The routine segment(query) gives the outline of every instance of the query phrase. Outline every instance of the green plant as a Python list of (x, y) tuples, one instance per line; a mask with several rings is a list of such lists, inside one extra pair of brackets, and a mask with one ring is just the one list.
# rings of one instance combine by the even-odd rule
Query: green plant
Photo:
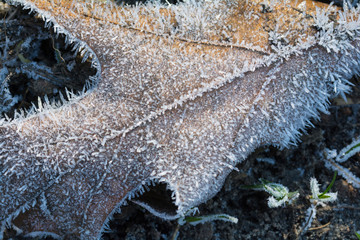
[(355, 232), (355, 234), (359, 240), (360, 240), (360, 231), (356, 231), (358, 232)]
[(290, 192), (289, 193), (289, 189), (281, 184), (275, 183), (273, 183), (264, 179), (260, 179), (261, 184), (249, 186), (245, 186), (245, 188), (257, 190), (261, 190), (265, 191), (271, 195), (268, 199), (268, 206), (271, 208), (280, 207), (278, 206), (283, 206), (286, 204), (291, 204), (294, 200), (298, 198), (299, 194), (298, 191)]
[(317, 214), (316, 208), (319, 206), (325, 206), (327, 202), (332, 202), (337, 200), (337, 193), (331, 193), (329, 192), (333, 185), (336, 179), (337, 173), (338, 172), (335, 172), (331, 182), (323, 192), (320, 192), (320, 188), (318, 182), (316, 178), (311, 178), (310, 181), (310, 186), (312, 195), (310, 197), (311, 206), (307, 209), (306, 220), (302, 227), (300, 231), (300, 235), (306, 232), (311, 225), (313, 221), (316, 217), (316, 212)]
[(334, 175), (332, 180), (324, 192), (320, 193), (319, 189), (319, 185), (316, 179), (317, 178), (311, 178), (310, 183), (312, 195), (311, 197), (311, 201), (319, 201), (325, 203), (323, 202), (335, 201), (337, 197), (337, 193), (329, 193), (329, 192), (333, 185), (336, 179), (337, 173), (337, 171), (335, 171)]
[[(199, 212), (198, 208), (197, 207), (190, 210), (183, 216), (178, 219), (178, 223), (176, 228), (171, 237), (171, 240), (174, 240), (178, 238), (179, 232), (180, 226), (181, 226), (187, 223), (194, 226), (198, 224), (200, 224), (213, 221), (218, 220), (235, 223), (235, 224), (238, 223), (238, 219), (235, 217), (222, 213), (218, 214), (214, 214), (202, 216), (194, 216), (195, 214)], [(194, 215), (193, 216), (189, 216), (192, 215)]]
[(338, 154), (336, 150), (333, 150), (325, 149), (325, 154), (324, 152), (325, 157), (324, 159), (326, 167), (333, 170), (338, 171), (339, 175), (340, 175), (346, 179), (348, 183), (352, 184), (355, 188), (360, 188), (360, 178), (355, 175), (350, 171), (339, 163), (343, 163), (356, 154), (360, 152), (360, 138), (359, 138), (352, 140), (354, 141), (342, 149)]

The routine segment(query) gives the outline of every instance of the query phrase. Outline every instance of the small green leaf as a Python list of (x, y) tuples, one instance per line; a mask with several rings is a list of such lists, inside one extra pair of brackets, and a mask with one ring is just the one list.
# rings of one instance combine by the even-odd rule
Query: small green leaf
[(288, 194), (288, 198), (291, 199), (297, 195), (298, 193), (298, 191), (293, 191), (295, 192), (289, 192)]
[(55, 56), (57, 63), (65, 63), (65, 60), (62, 58), (60, 50), (59, 50), (56, 48), (54, 48), (55, 52)]
[(326, 199), (332, 197), (328, 195), (321, 195), (323, 194), (319, 195), (319, 199)]
[(192, 225), (197, 225), (197, 224), (211, 221), (218, 220), (226, 221), (234, 223), (238, 223), (238, 219), (229, 215), (225, 214), (213, 214), (215, 215), (200, 216), (196, 217), (192, 217), (188, 216), (184, 218), (184, 221)]
[(32, 61), (28, 59), (23, 56), (23, 54), (19, 54), (17, 55), (21, 62), (25, 64), (29, 63)]
[(185, 217), (185, 221), (188, 223), (197, 222), (197, 221), (201, 221), (203, 219), (200, 217)]
[(347, 151), (346, 151), (344, 155), (348, 154), (349, 153), (353, 150), (357, 148), (359, 148), (359, 152), (360, 150), (360, 143), (358, 143), (358, 144), (354, 146)]
[(331, 196), (323, 197), (323, 196), (330, 191), (330, 190), (334, 183), (336, 179), (337, 174), (337, 170), (336, 172), (335, 170), (333, 178), (331, 182), (324, 192), (318, 195), (319, 200), (320, 199), (328, 198)]
[(359, 232), (355, 232), (355, 234), (359, 240), (360, 240), (360, 233)]
[(21, 49), (21, 47), (24, 41), (23, 40), (21, 41), (17, 44), (15, 48), (16, 52), (16, 53), (18, 57), (22, 63), (26, 64), (31, 62), (32, 61), (24, 57), (22, 53), (20, 53)]

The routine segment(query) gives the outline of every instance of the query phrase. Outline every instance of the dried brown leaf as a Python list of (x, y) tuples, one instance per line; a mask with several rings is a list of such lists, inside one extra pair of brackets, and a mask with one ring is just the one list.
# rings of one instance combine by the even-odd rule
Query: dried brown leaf
[[(283, 147), (295, 142), (300, 133), (320, 111), (326, 112), (328, 98), (349, 92), (348, 79), (359, 71), (360, 28), (359, 9), (344, 11), (309, 1), (298, 4), (292, 1), (247, 2), (243, 1), (186, 1), (177, 5), (161, 5), (157, 3), (137, 6), (121, 6), (111, 3), (89, 1), (45, 0), (9, 0), (8, 3), (30, 9), (43, 18), (49, 26), (90, 57), (97, 71), (92, 80), (98, 82), (93, 90), (71, 99), (69, 103), (57, 109), (44, 103), (33, 115), (2, 121), (0, 127), (0, 221), (4, 230), (6, 221), (22, 228), (25, 233), (38, 232), (51, 232), (66, 239), (98, 239), (112, 214), (120, 209), (127, 199), (131, 199), (163, 218), (172, 220), (215, 195), (220, 189), (227, 175), (257, 147), (270, 144)], [(140, 193), (153, 182), (164, 182), (173, 193), (175, 208), (166, 208), (155, 199), (147, 196), (136, 198), (134, 193)]]

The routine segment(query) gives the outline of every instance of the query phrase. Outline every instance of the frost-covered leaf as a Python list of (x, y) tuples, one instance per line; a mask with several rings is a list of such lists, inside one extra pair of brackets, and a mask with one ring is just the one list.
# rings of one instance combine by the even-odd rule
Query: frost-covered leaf
[(268, 197), (268, 205), (270, 208), (274, 208), (282, 206), (285, 206), (285, 204), (290, 204), (299, 197), (299, 193), (297, 191), (293, 192), (289, 192), (289, 189), (285, 186), (281, 184), (275, 183), (270, 182), (264, 179), (260, 179), (261, 183), (262, 184), (256, 185), (244, 186), (246, 190), (247, 189), (251, 189), (265, 191), (270, 194), (270, 197)]
[[(82, 54), (85, 60), (90, 59), (96, 71), (88, 81), (99, 84), (81, 95), (69, 94), (70, 102), (62, 106), (39, 101), (35, 110), (16, 115), (14, 119), (0, 119), (0, 230), (4, 229), (6, 223), (13, 223), (27, 233), (51, 232), (67, 239), (99, 239), (109, 219), (129, 198), (165, 219), (173, 219), (183, 215), (190, 209), (212, 197), (219, 191), (227, 175), (257, 147), (267, 144), (284, 147), (295, 143), (302, 130), (321, 112), (327, 112), (328, 99), (348, 92), (350, 88), (347, 80), (359, 72), (360, 30), (359, 9), (351, 8), (344, 11), (318, 3), (290, 1), (279, 1), (189, 0), (171, 5), (152, 2), (146, 5), (122, 6), (109, 1), (27, 0), (6, 0), (10, 4), (30, 9), (41, 17), (49, 27)], [(171, 191), (174, 204), (167, 207), (151, 193)], [(0, 95), (1, 111), (10, 107), (15, 100), (5, 90)], [(8, 74), (6, 70), (1, 70), (1, 81)], [(0, 52), (2, 60), (7, 52)], [(156, 190), (147, 191), (154, 184)], [(165, 184), (168, 190), (160, 188)]]
[(352, 184), (355, 188), (360, 188), (360, 178), (353, 174), (350, 170), (346, 168), (339, 164), (346, 161), (350, 158), (356, 154), (360, 152), (360, 138), (358, 138), (353, 140), (353, 142), (348, 145), (341, 150), (338, 155), (337, 150), (333, 150), (325, 149), (325, 153), (326, 157), (324, 160), (325, 162), (325, 167), (339, 172), (339, 175), (343, 176), (347, 181), (348, 183)]
[(311, 178), (310, 183), (311, 193), (312, 191), (311, 201), (319, 202), (323, 203), (326, 202), (332, 202), (336, 200), (337, 200), (337, 192), (333, 193), (328, 192), (329, 189), (326, 189), (326, 191), (322, 193), (320, 190), (318, 182), (316, 178)]

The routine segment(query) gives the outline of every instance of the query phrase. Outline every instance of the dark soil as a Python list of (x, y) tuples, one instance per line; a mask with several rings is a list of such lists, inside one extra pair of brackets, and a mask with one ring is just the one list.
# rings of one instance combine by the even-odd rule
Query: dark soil
[[(15, 104), (11, 104), (5, 111), (0, 108), (0, 117), (4, 117), (13, 118), (16, 111), (24, 110), (27, 111), (34, 106), (38, 108), (38, 98), (45, 103), (47, 98), (54, 105), (59, 106), (70, 99), (66, 90), (76, 94), (82, 92), (85, 88), (88, 77), (96, 74), (96, 69), (91, 67), (91, 60), (82, 61), (83, 57), (76, 51), (72, 50), (74, 46), (65, 43), (65, 36), (61, 34), (56, 34), (52, 31), (44, 27), (44, 21), (40, 18), (29, 14), (29, 10), (24, 10), (6, 5), (0, 5), (0, 19), (2, 19), (0, 34), (0, 57), (0, 64), (1, 68), (6, 67), (8, 72), (4, 79), (0, 79), (0, 105), (4, 94), (4, 87), (8, 89), (12, 98), (19, 99)], [(5, 101), (6, 106), (10, 101)]]

